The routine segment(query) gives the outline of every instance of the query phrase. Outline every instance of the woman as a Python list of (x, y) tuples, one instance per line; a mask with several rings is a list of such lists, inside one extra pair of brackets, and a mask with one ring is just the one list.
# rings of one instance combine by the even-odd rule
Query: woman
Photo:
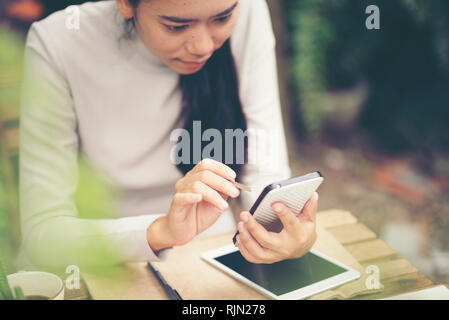
[[(117, 261), (157, 261), (166, 258), (171, 247), (186, 244), (198, 235), (235, 231), (236, 224), (225, 200), (240, 197), (243, 208), (249, 208), (264, 185), (290, 176), (278, 96), (274, 38), (267, 6), (264, 0), (117, 0), (89, 3), (56, 13), (32, 26), (27, 37), (25, 75), (21, 122), (20, 193), (24, 258), (34, 264), (59, 265), (90, 263), (83, 253), (92, 248), (94, 240), (100, 240), (114, 253)], [(269, 263), (304, 255), (315, 242), (315, 217), (318, 197), (315, 193), (298, 218), (282, 203), (272, 204), (286, 228), (279, 234), (269, 233), (245, 211), (240, 213), (238, 246), (243, 256), (252, 263)], [(268, 146), (277, 158), (273, 161), (256, 161), (242, 165), (233, 157), (229, 166), (209, 158), (200, 162), (173, 162), (173, 129), (180, 128), (193, 135), (197, 121), (206, 129), (216, 129), (222, 134), (227, 129), (268, 133), (271, 142)], [(93, 168), (103, 173), (104, 180), (116, 191), (113, 218), (99, 220), (85, 219), (88, 213), (78, 212), (72, 197), (77, 186), (78, 155), (83, 156)], [(248, 136), (244, 151), (235, 149), (237, 157), (258, 146), (258, 135)], [(251, 193), (242, 193), (231, 183), (237, 178), (244, 183), (257, 188)]]

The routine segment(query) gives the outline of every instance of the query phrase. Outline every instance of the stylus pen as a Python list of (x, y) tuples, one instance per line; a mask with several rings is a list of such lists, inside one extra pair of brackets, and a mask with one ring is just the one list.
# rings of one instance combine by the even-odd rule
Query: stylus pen
[(177, 291), (172, 288), (166, 281), (155, 266), (150, 262), (148, 262), (148, 266), (149, 268), (153, 273), (154, 274), (166, 293), (168, 297), (172, 300), (183, 300), (182, 298)]

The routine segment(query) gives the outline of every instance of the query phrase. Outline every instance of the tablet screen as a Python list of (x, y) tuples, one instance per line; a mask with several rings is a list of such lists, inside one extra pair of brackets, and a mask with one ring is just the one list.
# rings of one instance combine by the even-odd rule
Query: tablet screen
[(243, 257), (239, 251), (237, 251), (215, 258), (215, 260), (243, 276), (267, 290), (279, 296), (340, 274), (349, 271), (337, 265), (310, 252), (300, 258), (282, 261), (272, 264), (254, 264), (249, 262)]

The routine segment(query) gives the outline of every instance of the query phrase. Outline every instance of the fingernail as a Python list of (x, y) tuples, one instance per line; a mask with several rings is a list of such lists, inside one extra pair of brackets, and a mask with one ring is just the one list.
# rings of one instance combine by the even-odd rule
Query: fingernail
[(277, 212), (281, 212), (282, 210), (282, 206), (279, 204), (275, 204), (273, 207), (274, 211)]
[(228, 178), (233, 179), (237, 178), (236, 177), (236, 173), (232, 170), (231, 169), (228, 173)]
[(240, 194), (239, 193), (238, 189), (234, 188), (231, 193), (232, 196), (236, 197)]
[(240, 244), (240, 240), (241, 241), (239, 236), (237, 236), (236, 239), (239, 244)]
[(238, 228), (239, 232), (242, 233), (246, 231), (246, 230), (243, 223), (239, 223)]
[(242, 214), (242, 219), (244, 222), (248, 222), (249, 218), (247, 213), (243, 213), (245, 214)]
[(228, 203), (227, 202), (223, 200), (221, 205), (221, 209), (226, 210), (228, 207)]

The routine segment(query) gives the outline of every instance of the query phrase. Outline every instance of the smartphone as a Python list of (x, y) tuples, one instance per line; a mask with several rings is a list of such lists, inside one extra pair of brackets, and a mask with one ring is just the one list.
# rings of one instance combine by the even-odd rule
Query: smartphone
[[(272, 210), (271, 205), (276, 202), (281, 202), (288, 206), (293, 213), (297, 216), (301, 211), (306, 203), (321, 184), (324, 179), (319, 171), (277, 182), (276, 182), (265, 187), (249, 211), (254, 217), (267, 231), (276, 232), (278, 233), (282, 231), (283, 227), (282, 223), (275, 212)], [(233, 243), (236, 244), (237, 231), (233, 238)]]

